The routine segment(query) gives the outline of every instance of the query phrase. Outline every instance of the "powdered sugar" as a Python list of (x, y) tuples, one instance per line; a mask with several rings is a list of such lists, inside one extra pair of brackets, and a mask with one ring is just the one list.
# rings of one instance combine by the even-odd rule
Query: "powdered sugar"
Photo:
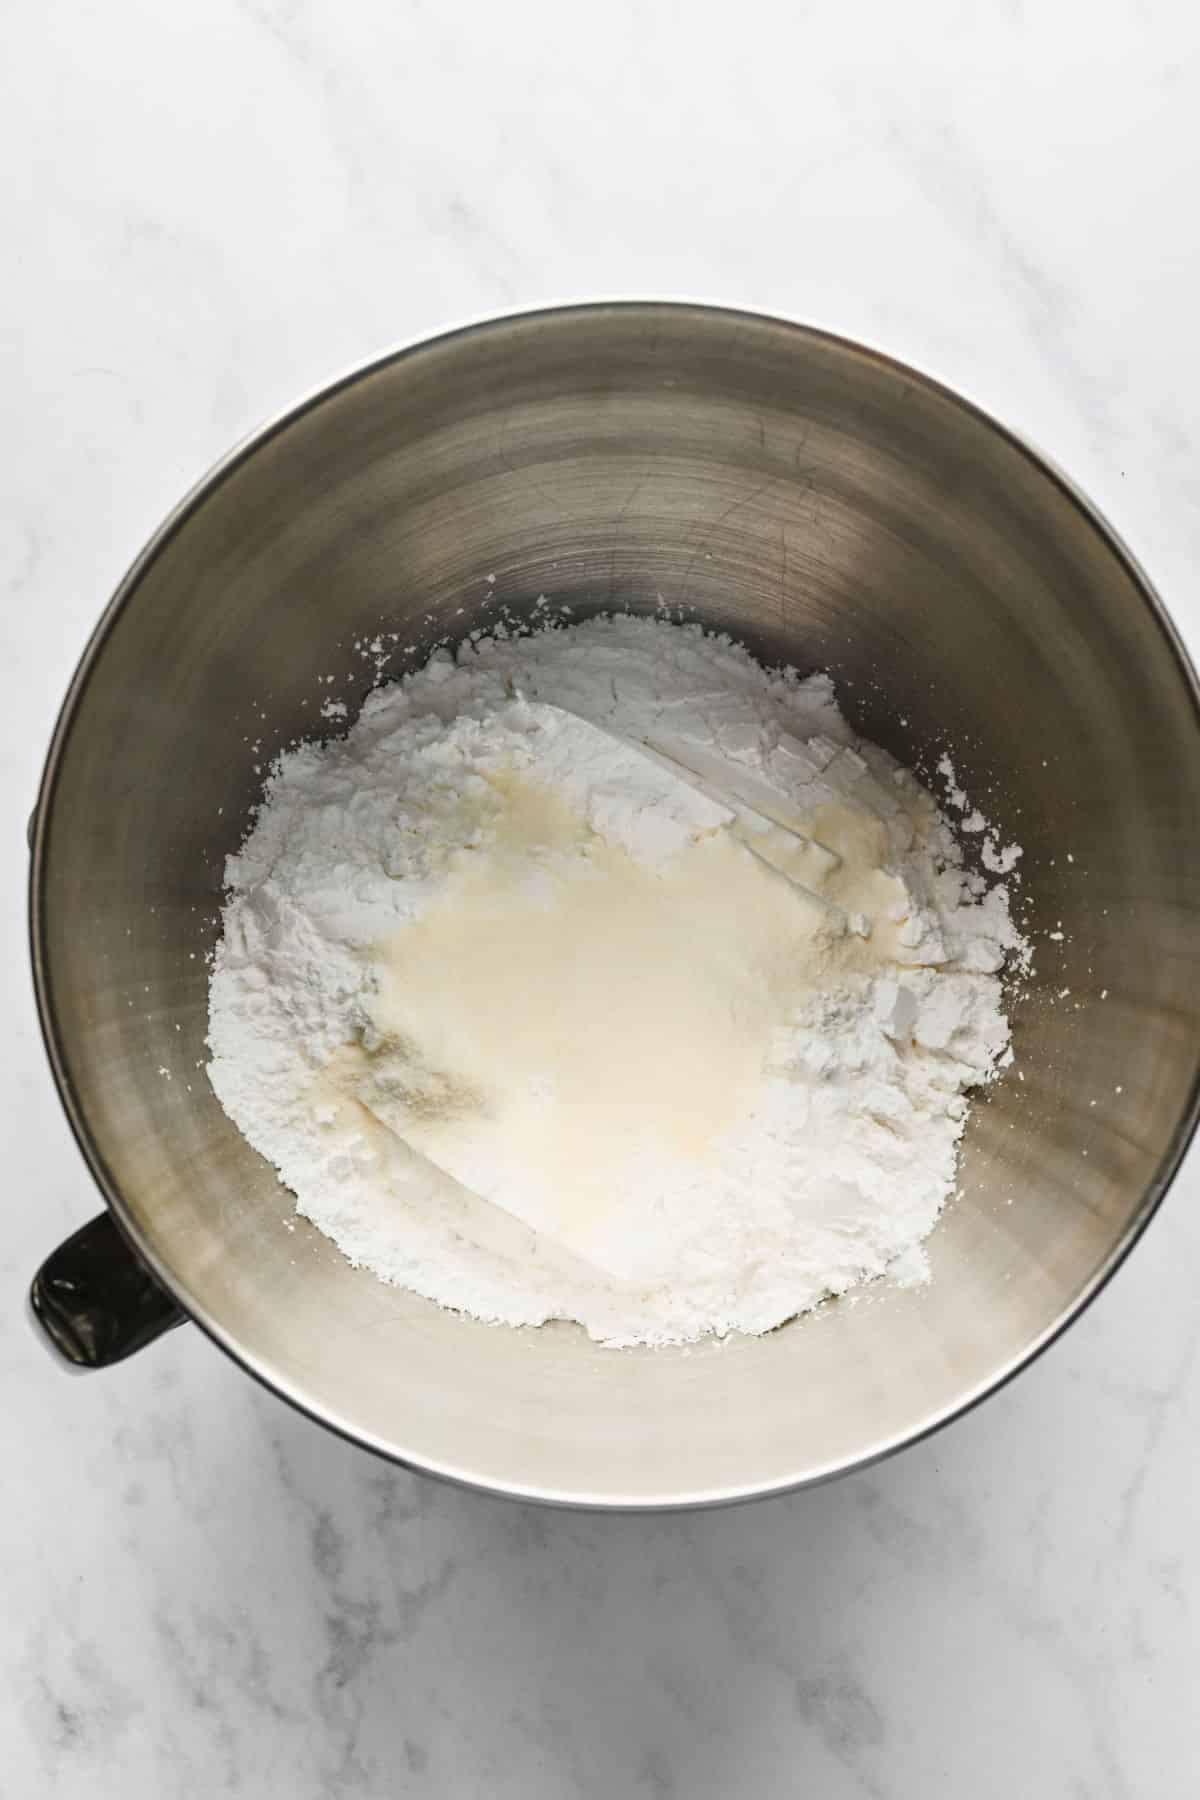
[[(291, 751), (273, 769), (255, 827), (227, 870), (229, 894), (210, 992), (211, 1080), (227, 1111), (297, 1195), (297, 1205), (356, 1261), (443, 1304), (514, 1324), (573, 1317), (608, 1344), (686, 1340), (708, 1331), (762, 1331), (884, 1269), (919, 1269), (920, 1246), (952, 1188), (968, 1089), (989, 1078), (1009, 1054), (999, 970), (1019, 944), (1004, 887), (964, 871), (958, 844), (927, 792), (882, 750), (857, 740), (837, 709), (829, 679), (766, 673), (737, 646), (693, 628), (618, 617), (519, 638), (482, 638), (370, 698), (344, 741)], [(818, 844), (802, 876), (856, 925), (843, 935), (729, 833), (730, 811), (657, 767), (634, 747), (647, 738), (736, 772)]]
[(937, 763), (937, 771), (947, 783), (946, 796), (948, 803), (964, 815), (959, 824), (959, 830), (970, 834), (986, 832), (981, 852), (981, 860), (988, 871), (997, 875), (1007, 875), (1012, 872), (1023, 853), (1021, 847), (1013, 842), (1001, 848), (994, 834), (988, 831), (988, 823), (979, 808), (971, 808), (968, 794), (959, 786), (955, 766), (950, 756), (944, 752)]

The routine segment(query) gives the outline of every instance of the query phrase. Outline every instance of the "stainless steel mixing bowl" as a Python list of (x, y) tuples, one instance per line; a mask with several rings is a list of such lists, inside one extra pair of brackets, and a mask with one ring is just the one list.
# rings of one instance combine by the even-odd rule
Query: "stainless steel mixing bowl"
[[(178, 1317), (176, 1302), (250, 1372), (326, 1425), (407, 1464), (511, 1495), (615, 1507), (688, 1506), (764, 1494), (839, 1473), (912, 1441), (980, 1398), (1033, 1357), (1095, 1294), (1156, 1208), (1196, 1122), (1200, 1008), (1200, 756), (1196, 682), (1161, 605), (1112, 532), (1070, 485), (1006, 430), (931, 380), (858, 345), (766, 318), (693, 307), (604, 305), (503, 319), (382, 359), (302, 405), (233, 454), (184, 502), (132, 568), (90, 642), (57, 724), (33, 827), (32, 936), (38, 1003), (57, 1084), (86, 1158), (140, 1264), (106, 1217), (50, 1259), (34, 1289), (38, 1315), (76, 1361), (110, 1361)], [(237, 842), (268, 758), (292, 738), (321, 731), (320, 694), (363, 694), (372, 671), (355, 642), (398, 632), (391, 671), (420, 663), (435, 640), (487, 626), (499, 602), (527, 615), (542, 592), (586, 612), (667, 605), (744, 640), (763, 658), (834, 671), (854, 724), (909, 764), (950, 744), (963, 782), (1023, 845), (1027, 922), (1038, 938), (1038, 981), (1015, 1008), (1018, 1069), (973, 1110), (958, 1198), (932, 1236), (932, 1284), (830, 1307), (764, 1337), (658, 1351), (602, 1351), (575, 1328), (493, 1329), (376, 1282), (291, 1212), (288, 1196), (222, 1113), (205, 1080), (206, 972), (225, 855)]]

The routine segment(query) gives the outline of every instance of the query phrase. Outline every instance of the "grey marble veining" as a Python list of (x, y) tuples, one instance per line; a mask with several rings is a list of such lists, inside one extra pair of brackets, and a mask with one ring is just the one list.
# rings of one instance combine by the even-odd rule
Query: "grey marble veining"
[(576, 15), (529, 0), (501, 9), (296, 0), (130, 1), (116, 11), (13, 0), (0, 88), (7, 184), (0, 348), (6, 451), (0, 497), (0, 804), (5, 863), (1, 1071), (8, 1226), (0, 1256), (5, 1458), (0, 1486), (0, 1797), (389, 1796), (905, 1799), (938, 1795), (1175, 1799), (1194, 1791), (1200, 1554), (1196, 1545), (1200, 1166), (1193, 1156), (1146, 1241), (1086, 1318), (1017, 1383), (928, 1444), (837, 1486), (741, 1510), (662, 1519), (549, 1513), (411, 1478), (327, 1436), (256, 1387), (191, 1329), (103, 1377), (72, 1380), (53, 1366), (22, 1319), (22, 1289), (42, 1253), (96, 1205), (44, 1070), (23, 960), (24, 825), (49, 727), (77, 652), (122, 567), (188, 483), (259, 418), (374, 349), (489, 310), (594, 294), (688, 294), (791, 313), (877, 340), (959, 385), (1041, 442), (1111, 511), (1198, 645), (1200, 221), (1188, 200), (1200, 168), (1200, 24), (1189, 6), (1113, 0), (1081, 31), (1077, 8), (951, 4), (691, 12), (623, 0)]

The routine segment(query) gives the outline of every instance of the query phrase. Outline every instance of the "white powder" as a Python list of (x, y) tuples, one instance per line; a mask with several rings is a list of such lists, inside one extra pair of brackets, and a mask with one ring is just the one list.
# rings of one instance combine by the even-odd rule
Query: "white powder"
[[(837, 709), (829, 678), (767, 673), (730, 641), (657, 621), (614, 617), (522, 638), (483, 638), (372, 697), (344, 741), (298, 747), (275, 765), (253, 830), (226, 870), (229, 895), (210, 993), (210, 1079), (226, 1110), (297, 1196), (297, 1206), (357, 1263), (445, 1305), (511, 1324), (574, 1318), (605, 1344), (663, 1343), (732, 1330), (760, 1332), (884, 1270), (919, 1278), (924, 1240), (953, 1186), (968, 1093), (1010, 1058), (999, 971), (1022, 948), (1003, 886), (964, 870), (960, 848), (929, 794), (883, 750), (856, 739)], [(647, 738), (771, 797), (769, 812), (815, 841), (808, 851), (771, 832), (749, 849), (730, 827), (735, 813), (633, 747)], [(1016, 861), (987, 838), (986, 865)]]

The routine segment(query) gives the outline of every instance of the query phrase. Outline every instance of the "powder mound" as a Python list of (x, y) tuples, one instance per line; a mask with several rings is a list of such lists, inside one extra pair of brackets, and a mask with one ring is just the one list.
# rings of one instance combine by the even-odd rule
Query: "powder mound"
[(619, 616), (519, 637), (480, 638), (371, 697), (343, 740), (289, 751), (273, 767), (254, 826), (226, 867), (227, 902), (210, 984), (209, 1078), (225, 1110), (296, 1196), (296, 1205), (358, 1265), (444, 1305), (510, 1325), (574, 1319), (605, 1345), (662, 1344), (733, 1331), (760, 1332), (877, 1275), (920, 1276), (923, 1243), (953, 1187), (969, 1095), (1011, 1060), (1001, 972), (1024, 952), (1004, 884), (967, 871), (955, 833), (919, 781), (846, 725), (828, 677), (764, 671), (740, 646), (697, 628)]

